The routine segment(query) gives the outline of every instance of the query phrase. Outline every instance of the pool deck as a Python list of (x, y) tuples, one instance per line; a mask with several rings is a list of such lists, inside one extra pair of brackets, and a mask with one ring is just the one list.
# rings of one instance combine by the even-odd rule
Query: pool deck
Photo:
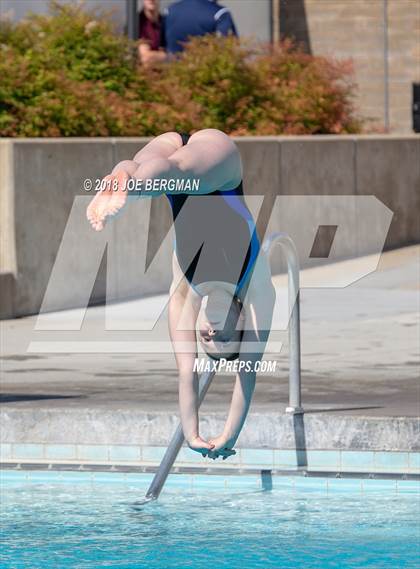
[[(287, 332), (276, 332), (276, 339), (284, 343), (281, 351), (266, 356), (279, 362), (276, 374), (259, 376), (250, 414), (238, 443), (237, 464), (242, 467), (253, 465), (300, 465), (297, 451), (324, 453), (322, 459), (342, 468), (346, 461), (355, 469), (364, 467), (357, 464), (354, 452), (371, 453), (371, 467), (380, 468), (383, 452), (394, 453), (394, 467), (418, 472), (420, 452), (419, 319), (420, 246), (411, 246), (382, 254), (376, 271), (345, 288), (301, 288), (302, 394), (305, 415), (293, 417), (284, 413), (288, 396), (288, 355)], [(171, 353), (34, 353), (32, 342), (71, 338), (71, 333), (34, 331), (36, 316), (1, 322), (2, 343), (1, 366), (2, 372), (1, 439), (2, 460), (6, 462), (33, 461), (90, 461), (109, 463), (119, 452), (123, 463), (146, 463), (149, 455), (152, 464), (157, 463), (178, 421), (177, 380), (174, 358)], [(233, 374), (216, 376), (201, 410), (203, 435), (221, 431), (232, 388)], [(88, 340), (109, 338), (110, 332), (104, 329), (104, 308), (89, 307), (79, 338)], [(120, 304), (121, 314), (129, 314), (138, 321), (151, 319), (156, 296)], [(302, 282), (349, 270), (364, 258), (303, 270), (301, 275)], [(273, 278), (279, 297), (285, 298), (286, 278), (281, 274)], [(196, 454), (184, 448), (188, 461), (197, 463)], [(275, 328), (282, 328), (282, 314), (275, 313)], [(71, 317), (72, 311), (66, 311), (61, 317)], [(135, 339), (135, 332), (129, 331), (129, 339)], [(119, 331), (120, 340), (128, 337)]]

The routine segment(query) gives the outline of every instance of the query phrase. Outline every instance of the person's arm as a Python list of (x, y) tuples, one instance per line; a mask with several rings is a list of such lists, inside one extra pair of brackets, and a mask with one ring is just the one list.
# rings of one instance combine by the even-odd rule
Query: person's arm
[(174, 350), (179, 376), (179, 405), (181, 420), (184, 436), (190, 448), (204, 455), (214, 447), (199, 436), (198, 402), (198, 376), (194, 369), (196, 354), (196, 335), (195, 328), (197, 317), (201, 304), (201, 299), (193, 296), (174, 254), (173, 263), (173, 282), (170, 289), (169, 312), (169, 331)]
[(138, 46), (138, 52), (141, 63), (145, 66), (155, 63), (160, 63), (166, 61), (167, 58), (165, 50), (161, 49), (157, 50), (152, 50), (147, 42), (140, 42)]
[[(214, 445), (213, 452), (216, 458), (218, 455), (218, 451), (225, 449), (232, 449), (235, 445), (246, 419), (250, 406), (256, 383), (256, 373), (252, 368), (251, 372), (244, 369), (237, 372), (235, 383), (228, 414), (222, 434), (217, 437), (208, 439)], [(262, 355), (258, 357), (250, 357), (250, 354), (240, 354), (239, 361), (251, 362), (252, 366)]]
[(271, 275), (269, 267), (263, 258), (255, 267), (249, 291), (246, 298), (245, 311), (245, 324), (239, 360), (250, 364), (251, 371), (242, 370), (237, 373), (234, 389), (226, 422), (222, 434), (217, 437), (208, 439), (215, 446), (209, 457), (217, 456), (219, 451), (226, 448), (231, 449), (235, 444), (245, 422), (249, 409), (255, 387), (256, 380), (255, 363), (262, 359), (266, 343), (270, 332), (276, 294), (271, 281)]
[(237, 37), (238, 36), (235, 24), (231, 15), (230, 11), (226, 8), (221, 8), (215, 15), (215, 30), (218, 35), (227, 36), (231, 34)]

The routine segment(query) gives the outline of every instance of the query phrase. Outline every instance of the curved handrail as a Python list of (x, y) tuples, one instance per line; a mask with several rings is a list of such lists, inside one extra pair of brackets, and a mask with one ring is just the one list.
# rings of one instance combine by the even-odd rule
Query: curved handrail
[(273, 251), (274, 245), (280, 245), (286, 257), (288, 274), (288, 287), (289, 309), (290, 318), (289, 327), (289, 404), (286, 408), (286, 412), (294, 414), (301, 414), (304, 412), (301, 402), (301, 354), (300, 331), (300, 294), (299, 271), (299, 261), (296, 247), (292, 239), (287, 233), (279, 232), (272, 234), (265, 239), (262, 248), (269, 258)]

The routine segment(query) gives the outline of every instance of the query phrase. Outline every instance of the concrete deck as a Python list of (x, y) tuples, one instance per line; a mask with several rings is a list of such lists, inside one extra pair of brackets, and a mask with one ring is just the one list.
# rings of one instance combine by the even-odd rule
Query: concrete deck
[[(375, 272), (345, 288), (303, 288), (301, 293), (302, 361), (303, 403), (305, 410), (305, 425), (315, 433), (325, 428), (327, 432), (312, 439), (308, 429), (305, 435), (314, 448), (352, 448), (364, 444), (364, 448), (391, 448), (405, 450), (419, 449), (418, 417), (420, 408), (419, 367), (419, 300), (420, 246), (412, 246), (384, 253)], [(47, 428), (49, 442), (128, 444), (131, 435), (140, 444), (164, 445), (177, 420), (177, 377), (173, 355), (126, 353), (89, 354), (27, 353), (31, 340), (66, 338), (66, 332), (34, 332), (35, 316), (1, 322), (2, 342), (1, 364), (2, 374), (2, 442), (43, 442)], [(246, 446), (273, 445), (279, 448), (293, 448), (294, 441), (283, 413), (288, 396), (287, 332), (280, 336), (285, 344), (281, 352), (267, 357), (279, 361), (277, 376), (263, 375), (259, 377), (251, 411), (242, 441)], [(218, 428), (221, 424), (230, 398), (234, 376), (216, 376), (202, 408), (203, 422)], [(82, 333), (92, 340), (108, 337), (103, 325), (103, 307), (90, 307), (85, 319)], [(302, 271), (303, 284), (310, 270), (313, 276), (339, 272), (361, 260), (353, 260)], [(147, 319), (154, 297), (125, 303), (126, 312)], [(286, 278), (282, 274), (273, 279), (280, 295), (285, 293)], [(119, 339), (134, 338), (135, 332), (119, 332)], [(271, 433), (282, 425), (288, 433)], [(258, 424), (266, 434), (257, 437)]]

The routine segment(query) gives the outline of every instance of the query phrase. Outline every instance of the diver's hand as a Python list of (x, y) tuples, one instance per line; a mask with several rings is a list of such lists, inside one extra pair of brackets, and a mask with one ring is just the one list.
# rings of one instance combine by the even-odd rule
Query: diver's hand
[(229, 457), (236, 454), (236, 451), (232, 448), (237, 440), (229, 438), (224, 435), (219, 436), (214, 438), (209, 439), (209, 443), (213, 445), (213, 449), (208, 453), (208, 457), (215, 459), (222, 455), (224, 461)]
[(92, 200), (87, 208), (86, 216), (95, 231), (102, 231), (107, 218), (114, 215), (123, 208), (127, 200), (127, 185), (129, 176), (123, 169), (105, 177), (102, 182), (104, 189), (100, 190)]
[(196, 436), (189, 440), (187, 440), (187, 443), (190, 448), (195, 451), (201, 453), (203, 457), (207, 456), (207, 455), (212, 449), (214, 445), (206, 441), (199, 436)]

